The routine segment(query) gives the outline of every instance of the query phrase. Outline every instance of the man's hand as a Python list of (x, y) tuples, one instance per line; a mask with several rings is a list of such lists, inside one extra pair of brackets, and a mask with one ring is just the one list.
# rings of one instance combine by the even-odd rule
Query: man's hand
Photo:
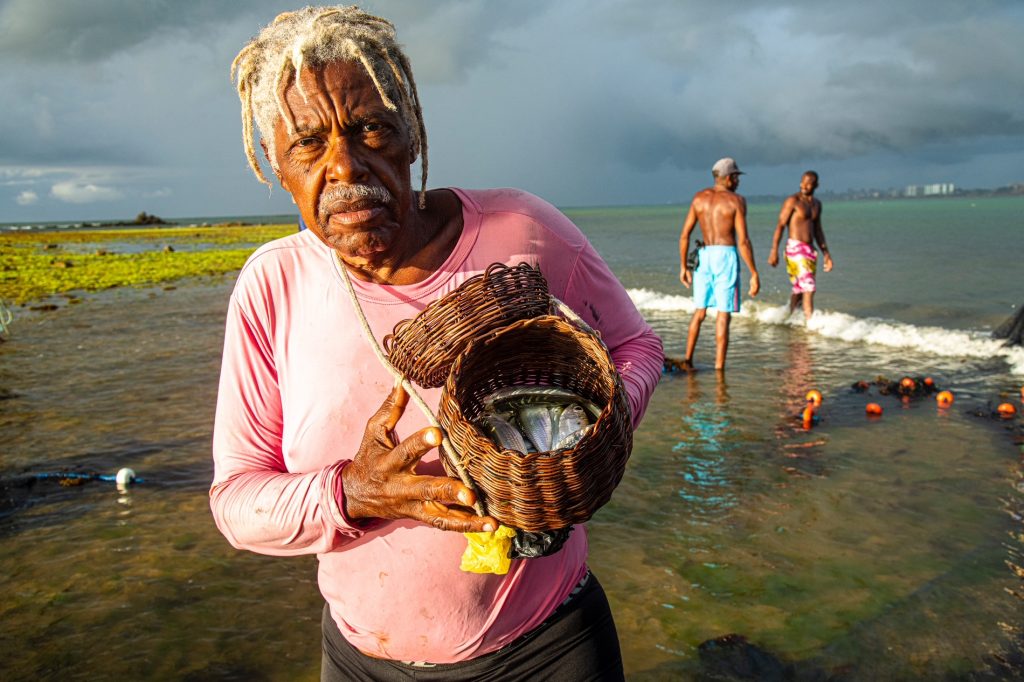
[(768, 257), (768, 264), (772, 267), (777, 267), (779, 260), (777, 251), (773, 249), (770, 253)]
[(474, 493), (460, 481), (451, 478), (417, 475), (414, 469), (422, 456), (441, 443), (440, 429), (429, 427), (418, 431), (399, 443), (395, 441), (394, 428), (403, 414), (409, 397), (401, 386), (397, 384), (375, 415), (368, 421), (361, 446), (352, 461), (342, 472), (346, 514), (351, 518), (414, 519), (443, 530), (462, 532), (477, 532), (497, 529), (499, 523), (491, 517), (481, 517), (474, 514), (471, 508), (476, 499)]
[(824, 256), (824, 272), (830, 272), (833, 267), (833, 262), (831, 257), (829, 253), (825, 251)]
[(760, 289), (759, 276), (756, 272), (752, 274), (750, 279), (749, 294), (750, 297), (755, 297), (758, 293)]
[(685, 265), (681, 267), (680, 276), (680, 282), (690, 289), (692, 282), (692, 273)]

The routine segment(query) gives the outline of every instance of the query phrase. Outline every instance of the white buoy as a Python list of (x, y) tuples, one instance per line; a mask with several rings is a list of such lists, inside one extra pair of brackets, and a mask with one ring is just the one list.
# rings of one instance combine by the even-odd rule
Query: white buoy
[(125, 488), (133, 482), (136, 476), (134, 471), (130, 468), (125, 467), (119, 470), (116, 475), (116, 483), (119, 488)]

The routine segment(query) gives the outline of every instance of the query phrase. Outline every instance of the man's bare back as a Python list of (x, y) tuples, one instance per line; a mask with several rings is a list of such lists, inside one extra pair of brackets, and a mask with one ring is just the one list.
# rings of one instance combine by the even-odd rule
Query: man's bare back
[(732, 246), (736, 244), (736, 234), (737, 216), (745, 212), (746, 203), (744, 198), (732, 191), (716, 186), (704, 189), (696, 193), (691, 203), (691, 207), (702, 234), (705, 245), (721, 245)]
[(694, 196), (685, 219), (680, 240), (680, 257), (681, 263), (680, 280), (687, 288), (691, 285), (693, 273), (686, 267), (688, 257), (690, 236), (695, 227), (699, 224), (705, 246), (735, 246), (751, 272), (750, 295), (755, 296), (759, 290), (759, 279), (747, 230), (746, 215), (747, 207), (745, 199), (735, 192), (739, 184), (739, 172), (717, 179), (714, 186), (698, 191)]

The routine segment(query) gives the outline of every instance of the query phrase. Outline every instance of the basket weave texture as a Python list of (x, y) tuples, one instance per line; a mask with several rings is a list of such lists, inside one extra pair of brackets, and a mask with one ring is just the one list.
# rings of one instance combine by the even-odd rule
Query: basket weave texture
[[(622, 477), (632, 446), (631, 414), (623, 385), (605, 346), (598, 338), (555, 316), (544, 315), (516, 322), (477, 338), (454, 361), (441, 396), (438, 418), (456, 452), (443, 451), (442, 461), (449, 475), (455, 475), (450, 458), (457, 458), (481, 492), (488, 513), (506, 525), (526, 531), (547, 531), (585, 522), (608, 501)], [(483, 412), (483, 399), (500, 388), (531, 385), (554, 386), (571, 391), (601, 407), (601, 412), (589, 433), (570, 449), (525, 454), (500, 448), (473, 425)]]
[(414, 318), (399, 322), (382, 343), (392, 365), (413, 382), (425, 388), (435, 388), (444, 385), (452, 364), (473, 339), (516, 321), (547, 314), (550, 300), (547, 284), (539, 270), (526, 263), (511, 267), (495, 262), (486, 271), (463, 282), (458, 288), (432, 303)]

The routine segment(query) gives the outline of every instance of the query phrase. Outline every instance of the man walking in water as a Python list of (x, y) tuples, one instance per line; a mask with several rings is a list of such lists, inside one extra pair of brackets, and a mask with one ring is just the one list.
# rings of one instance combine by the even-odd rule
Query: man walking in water
[(783, 232), (788, 228), (789, 232), (785, 250), (787, 271), (793, 286), (790, 300), (789, 311), (791, 315), (802, 300), (806, 323), (813, 315), (813, 300), (816, 287), (815, 277), (817, 265), (817, 253), (814, 247), (815, 239), (824, 257), (824, 271), (829, 273), (833, 265), (821, 224), (821, 202), (813, 196), (818, 184), (818, 174), (814, 171), (807, 171), (802, 176), (799, 192), (788, 197), (783, 203), (768, 260), (769, 265), (776, 267), (778, 263), (778, 251)]
[[(724, 370), (728, 345), (731, 314), (740, 310), (740, 271), (738, 262), (740, 255), (751, 272), (749, 296), (756, 296), (759, 290), (759, 278), (747, 230), (745, 199), (736, 192), (742, 172), (732, 158), (721, 158), (712, 168), (715, 185), (695, 193), (686, 217), (680, 239), (681, 281), (687, 287), (693, 286), (696, 310), (690, 323), (683, 368), (693, 369), (692, 357), (708, 307), (717, 309), (716, 328), (716, 370)], [(689, 241), (693, 229), (699, 222), (704, 244), (697, 242), (696, 265), (690, 262)]]

